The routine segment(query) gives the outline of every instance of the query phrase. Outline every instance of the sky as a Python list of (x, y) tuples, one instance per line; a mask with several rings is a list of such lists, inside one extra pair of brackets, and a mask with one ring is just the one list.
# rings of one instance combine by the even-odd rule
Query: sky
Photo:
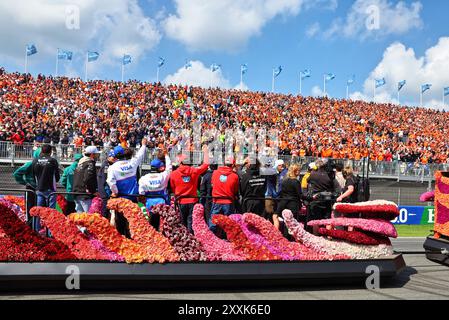
[[(397, 86), (399, 81), (408, 81), (400, 93), (400, 103), (414, 106), (420, 105), (421, 85), (429, 83), (433, 87), (422, 96), (425, 107), (442, 109), (443, 88), (449, 87), (449, 32), (448, 23), (449, 1), (443, 0), (354, 0), (97, 0), (17, 0), (0, 2), (0, 65), (10, 72), (24, 72), (26, 44), (36, 44), (38, 53), (28, 58), (28, 71), (34, 74), (55, 74), (57, 48), (73, 51), (73, 61), (59, 61), (59, 75), (84, 78), (86, 50), (100, 52), (99, 60), (88, 64), (88, 79), (121, 79), (121, 59), (125, 53), (132, 56), (132, 63), (125, 67), (125, 79), (137, 79), (143, 81), (156, 81), (158, 59), (163, 56), (165, 63), (158, 72), (161, 82), (246, 89), (254, 91), (271, 91), (273, 69), (282, 66), (283, 71), (275, 80), (275, 92), (295, 95), (299, 93), (299, 71), (310, 69), (313, 76), (304, 80), (302, 86), (303, 95), (323, 96), (323, 74), (332, 73), (337, 77), (326, 84), (328, 96), (339, 98), (345, 98), (347, 80), (355, 75), (355, 83), (350, 86), (350, 98), (371, 101), (398, 103)], [(249, 66), (240, 86), (240, 67), (243, 63)], [(375, 79), (384, 79), (386, 84), (374, 92)], [(210, 66), (214, 63), (221, 65), (221, 70), (211, 73)], [(192, 65), (187, 70), (184, 66), (187, 61)]]

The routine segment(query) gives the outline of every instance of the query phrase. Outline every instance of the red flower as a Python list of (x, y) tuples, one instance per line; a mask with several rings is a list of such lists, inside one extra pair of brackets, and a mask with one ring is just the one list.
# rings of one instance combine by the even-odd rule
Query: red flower
[(391, 242), (388, 237), (382, 236), (372, 233), (367, 232), (353, 231), (337, 230), (333, 229), (329, 230), (325, 228), (320, 228), (318, 232), (322, 235), (341, 240), (344, 240), (350, 243), (368, 245), (381, 245), (379, 244), (391, 245)]

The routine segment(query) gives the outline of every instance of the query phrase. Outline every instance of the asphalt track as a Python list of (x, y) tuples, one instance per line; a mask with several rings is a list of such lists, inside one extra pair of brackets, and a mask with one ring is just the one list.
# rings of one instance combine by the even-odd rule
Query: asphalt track
[(0, 295), (0, 300), (38, 300), (42, 299), (63, 300), (101, 300), (105, 299), (118, 300), (195, 300), (199, 299), (206, 300), (274, 300), (278, 299), (293, 300), (403, 300), (411, 299), (424, 300), (449, 300), (449, 267), (442, 266), (427, 260), (423, 254), (416, 254), (423, 251), (424, 238), (402, 238), (394, 241), (395, 250), (403, 252), (413, 252), (414, 254), (404, 254), (407, 267), (402, 273), (393, 280), (381, 285), (380, 289), (370, 290), (359, 287), (349, 286), (327, 286), (271, 288), (264, 289), (238, 288), (218, 290), (214, 291), (186, 290), (174, 292), (167, 291), (137, 292), (80, 292), (76, 295), (72, 292), (30, 292), (4, 293)]

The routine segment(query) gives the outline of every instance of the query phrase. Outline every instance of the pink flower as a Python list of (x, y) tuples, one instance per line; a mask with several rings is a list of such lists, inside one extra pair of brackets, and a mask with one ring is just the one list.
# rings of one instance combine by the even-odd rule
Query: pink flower
[(102, 212), (103, 205), (103, 201), (100, 197), (96, 197), (92, 199), (92, 203), (88, 213), (92, 214), (96, 213), (101, 214)]

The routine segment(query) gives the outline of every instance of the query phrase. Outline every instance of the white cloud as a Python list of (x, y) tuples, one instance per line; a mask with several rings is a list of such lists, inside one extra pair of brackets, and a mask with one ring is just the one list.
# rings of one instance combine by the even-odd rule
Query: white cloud
[[(166, 34), (170, 37), (184, 44), (191, 50), (236, 51), (245, 46), (249, 39), (254, 36), (260, 35), (263, 27), (271, 20), (278, 16), (297, 16), (305, 3), (309, 7), (316, 5), (314, 0), (222, 0), (218, 1), (206, 0), (175, 0), (176, 14), (170, 15), (163, 23)], [(319, 0), (320, 5), (329, 4), (328, 7), (334, 8), (336, 0)]]
[[(87, 50), (95, 50), (101, 52), (101, 58), (96, 65), (116, 63), (126, 53), (130, 53), (135, 61), (147, 51), (152, 49), (159, 43), (161, 36), (153, 20), (145, 16), (137, 0), (61, 0), (57, 2), (48, 0), (16, 0), (14, 1), (0, 1), (0, 42), (8, 45), (0, 46), (0, 56), (20, 64), (23, 59), (26, 43), (35, 43), (39, 52), (33, 59), (49, 59), (50, 55), (54, 57), (57, 47), (75, 51), (78, 57)], [(66, 10), (71, 6), (76, 6), (79, 10), (79, 28), (71, 29), (67, 28), (67, 21), (72, 22)]]
[(319, 23), (317, 22), (311, 25), (307, 28), (306, 33), (307, 37), (311, 38), (318, 34), (319, 33), (321, 28)]
[(377, 93), (376, 101), (381, 102), (390, 102), (397, 103), (397, 86), (399, 81), (406, 80), (407, 84), (403, 88), (400, 93), (400, 99), (401, 103), (413, 105), (419, 105), (421, 85), (429, 83), (433, 85), (430, 91), (427, 91), (424, 96), (425, 105), (431, 107), (442, 106), (442, 100), (443, 88), (449, 86), (449, 51), (449, 37), (442, 37), (436, 45), (428, 49), (422, 57), (417, 56), (413, 48), (407, 48), (401, 43), (394, 43), (388, 47), (384, 53), (382, 60), (371, 73), (369, 77), (365, 80), (363, 92), (356, 92), (350, 97), (369, 101), (373, 99), (374, 89), (374, 79), (386, 78), (387, 85), (377, 89)]
[(324, 91), (320, 88), (322, 87), (316, 86), (313, 87), (311, 92), (312, 96), (316, 97), (320, 97), (324, 96)]
[(345, 18), (339, 18), (333, 21), (331, 25), (323, 34), (325, 38), (327, 38), (340, 35), (349, 38), (359, 37), (363, 39), (370, 37), (376, 37), (390, 35), (398, 35), (403, 34), (413, 29), (420, 29), (424, 25), (420, 15), (423, 7), (420, 1), (411, 3), (409, 6), (405, 1), (393, 2), (386, 0), (357, 0), (352, 6)]
[(241, 83), (240, 83), (236, 86), (233, 88), (236, 90), (244, 91), (248, 91), (251, 89), (243, 82)]
[(175, 74), (169, 75), (162, 81), (166, 84), (177, 84), (197, 86), (206, 88), (211, 87), (230, 88), (231, 86), (229, 81), (223, 77), (221, 70), (215, 71), (217, 72), (212, 72), (210, 68), (205, 66), (201, 61), (191, 61), (191, 67), (187, 69), (185, 67), (179, 68)]

